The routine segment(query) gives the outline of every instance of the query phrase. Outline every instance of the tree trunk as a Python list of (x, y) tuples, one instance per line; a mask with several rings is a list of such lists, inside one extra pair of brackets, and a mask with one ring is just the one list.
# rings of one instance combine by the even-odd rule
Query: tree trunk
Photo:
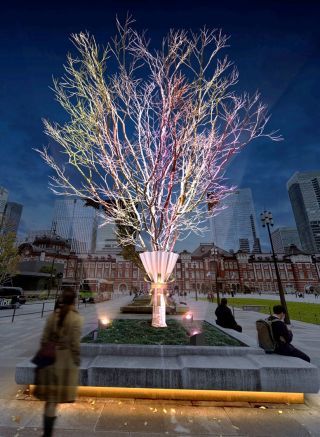
[(167, 284), (162, 284), (152, 283), (151, 289), (153, 294), (152, 301), (153, 308), (152, 315), (152, 327), (167, 327), (166, 322), (166, 301), (165, 297), (167, 289)]
[(153, 307), (152, 320), (152, 326), (157, 328), (166, 327), (166, 304), (165, 297), (167, 290), (168, 280), (173, 270), (179, 255), (172, 252), (155, 251), (151, 252), (145, 252), (140, 255), (143, 265), (151, 283), (151, 289), (153, 293), (152, 303)]

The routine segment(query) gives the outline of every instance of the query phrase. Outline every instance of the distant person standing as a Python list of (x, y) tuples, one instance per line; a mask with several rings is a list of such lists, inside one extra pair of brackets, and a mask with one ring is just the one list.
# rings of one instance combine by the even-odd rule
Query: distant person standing
[(41, 340), (41, 346), (50, 342), (55, 344), (55, 359), (53, 364), (37, 368), (36, 373), (36, 381), (35, 396), (39, 399), (45, 401), (44, 420), (44, 432), (43, 437), (51, 437), (56, 416), (56, 408), (59, 403), (71, 403), (75, 401), (79, 379), (80, 353), (80, 342), (82, 323), (82, 318), (76, 310), (74, 305), (76, 297), (76, 293), (70, 287), (63, 290), (60, 299), (59, 304), (53, 313), (48, 317)]
[(291, 343), (293, 336), (292, 332), (288, 328), (284, 322), (285, 314), (285, 308), (281, 305), (275, 305), (273, 308), (273, 315), (268, 318), (269, 321), (272, 321), (272, 331), (275, 343), (276, 343), (275, 353), (282, 355), (296, 357), (308, 362), (310, 362), (310, 358), (305, 353), (294, 347)]
[(222, 327), (227, 328), (233, 329), (239, 332), (242, 332), (242, 328), (241, 326), (237, 324), (231, 310), (227, 305), (227, 300), (226, 298), (222, 298), (220, 303), (216, 309), (215, 314), (217, 317), (216, 324)]

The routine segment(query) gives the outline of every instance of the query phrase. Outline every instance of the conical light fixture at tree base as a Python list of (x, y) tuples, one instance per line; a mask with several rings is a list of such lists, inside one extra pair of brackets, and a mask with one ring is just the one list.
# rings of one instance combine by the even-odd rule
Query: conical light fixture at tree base
[(168, 280), (174, 268), (179, 256), (178, 253), (161, 251), (154, 251), (150, 252), (145, 252), (139, 255), (140, 257), (148, 276), (151, 282), (152, 300), (153, 309), (152, 314), (152, 327), (166, 327), (166, 302), (165, 297), (168, 285)]

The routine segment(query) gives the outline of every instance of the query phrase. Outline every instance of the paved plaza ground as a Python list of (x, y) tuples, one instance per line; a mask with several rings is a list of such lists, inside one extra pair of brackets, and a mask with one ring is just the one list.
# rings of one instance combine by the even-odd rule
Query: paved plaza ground
[[(59, 407), (55, 436), (60, 437), (75, 435), (79, 437), (96, 436), (121, 437), (199, 436), (296, 437), (312, 436), (320, 437), (320, 395), (307, 395), (304, 405), (277, 405), (242, 403), (232, 404), (213, 402), (131, 400), (82, 398), (75, 404), (64, 404)], [(37, 349), (45, 319), (36, 314), (17, 317), (13, 324), (9, 318), (0, 318), (0, 437), (41, 436), (41, 419), (43, 403), (30, 398), (14, 381), (15, 364), (24, 357), (31, 357)], [(320, 326), (296, 321), (291, 321), (294, 334), (294, 344), (310, 355), (313, 363), (320, 368)], [(131, 296), (119, 296), (111, 301), (79, 308), (85, 319), (84, 333), (89, 332), (96, 327), (98, 317), (105, 316), (112, 318), (119, 316), (119, 308), (131, 300)], [(234, 311), (238, 323), (243, 326), (243, 336), (252, 343), (256, 342), (255, 322), (262, 314), (239, 310)], [(194, 314), (195, 319), (204, 319), (214, 321), (215, 304), (188, 298), (188, 302)], [(137, 317), (134, 315), (126, 315), (123, 317)]]

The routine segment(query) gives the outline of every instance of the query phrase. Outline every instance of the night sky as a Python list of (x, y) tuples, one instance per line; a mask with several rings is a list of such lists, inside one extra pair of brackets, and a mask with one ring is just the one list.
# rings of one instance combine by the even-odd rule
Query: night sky
[[(286, 182), (294, 172), (320, 169), (319, 156), (320, 132), (320, 73), (320, 7), (317, 1), (292, 1), (286, 0), (249, 2), (243, 1), (119, 1), (68, 1), (62, 2), (5, 2), (0, 9), (0, 133), (0, 184), (9, 190), (10, 200), (22, 203), (24, 208), (20, 232), (24, 234), (30, 229), (50, 228), (53, 208), (54, 196), (48, 189), (49, 169), (33, 149), (48, 144), (48, 139), (43, 133), (42, 117), (57, 121), (63, 120), (64, 114), (55, 100), (51, 90), (52, 78), (61, 76), (67, 52), (72, 50), (69, 34), (87, 30), (94, 34), (101, 45), (106, 43), (115, 32), (115, 15), (123, 18), (128, 10), (136, 20), (136, 28), (148, 30), (154, 47), (169, 28), (191, 28), (195, 31), (204, 24), (211, 28), (220, 28), (231, 37), (230, 42), (231, 47), (225, 51), (236, 64), (240, 73), (239, 90), (253, 92), (258, 88), (272, 115), (269, 130), (278, 129), (284, 138), (282, 142), (259, 140), (253, 142), (234, 159), (227, 173), (231, 185), (236, 184), (240, 187), (250, 187), (253, 193), (257, 215), (265, 208), (272, 210), (276, 226), (295, 225), (286, 189)], [(201, 240), (192, 238), (178, 247), (193, 248)], [(265, 233), (260, 228), (260, 237)]]

